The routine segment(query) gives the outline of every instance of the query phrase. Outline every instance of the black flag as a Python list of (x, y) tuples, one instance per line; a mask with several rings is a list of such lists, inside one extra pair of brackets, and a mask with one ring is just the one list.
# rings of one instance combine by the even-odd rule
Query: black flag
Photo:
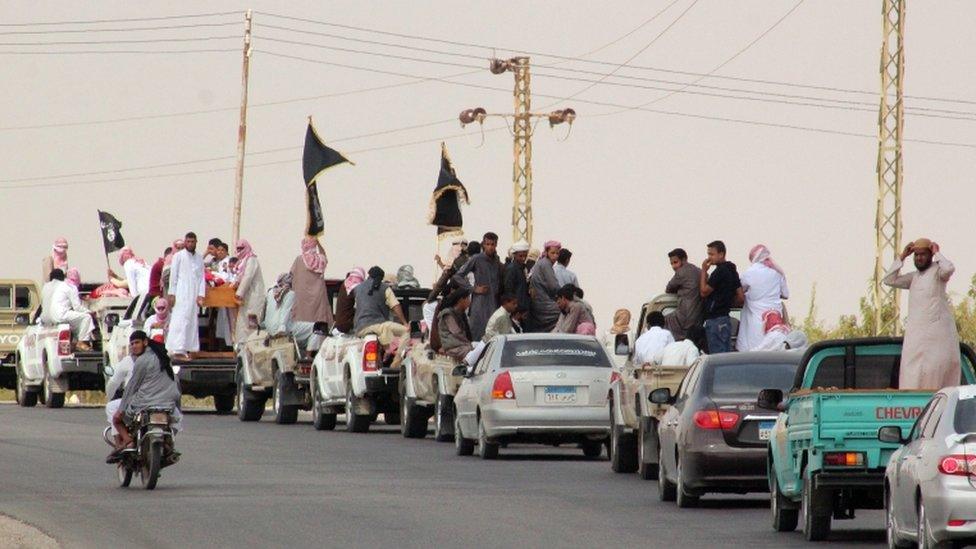
[(305, 139), (303, 158), (303, 175), (306, 186), (307, 218), (306, 235), (319, 237), (324, 231), (324, 219), (323, 212), (317, 191), (317, 179), (319, 175), (330, 167), (346, 162), (353, 164), (339, 152), (325, 145), (318, 136), (314, 129), (310, 117)]
[(448, 156), (445, 145), (442, 141), (441, 148), (441, 161), (437, 184), (433, 192), (429, 209), (428, 223), (438, 227), (438, 238), (447, 238), (451, 236), (463, 234), (463, 222), (460, 203), (469, 204), (469, 198), (465, 187), (457, 177), (455, 170)]
[(126, 245), (120, 230), (122, 223), (115, 218), (112, 214), (98, 210), (98, 214), (103, 238), (103, 243), (106, 255), (112, 252), (119, 250)]

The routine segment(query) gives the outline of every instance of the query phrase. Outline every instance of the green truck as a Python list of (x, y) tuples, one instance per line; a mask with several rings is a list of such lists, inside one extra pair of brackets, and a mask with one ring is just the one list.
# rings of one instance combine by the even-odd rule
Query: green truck
[[(769, 437), (768, 472), (773, 528), (781, 532), (794, 531), (802, 516), (804, 537), (810, 541), (824, 540), (829, 535), (832, 520), (852, 519), (856, 509), (883, 509), (885, 467), (897, 444), (878, 441), (878, 431), (881, 426), (897, 425), (907, 432), (933, 395), (934, 391), (897, 390), (903, 340), (899, 338), (865, 338), (821, 342), (810, 347), (801, 361), (793, 386), (787, 395), (776, 389), (762, 390), (758, 397), (758, 408), (781, 411)], [(961, 344), (962, 384), (976, 384), (976, 356), (968, 345)]]

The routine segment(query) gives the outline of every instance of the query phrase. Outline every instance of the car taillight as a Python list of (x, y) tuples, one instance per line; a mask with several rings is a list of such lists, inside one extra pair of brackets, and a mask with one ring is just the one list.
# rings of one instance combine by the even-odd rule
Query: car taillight
[(618, 372), (614, 371), (615, 372), (611, 372), (610, 381), (609, 379), (610, 384), (614, 384), (613, 383), (621, 380), (621, 376)]
[(942, 458), (938, 466), (940, 473), (948, 475), (956, 475), (963, 476), (972, 475), (976, 476), (976, 455), (949, 455)]
[(377, 365), (379, 346), (378, 342), (374, 340), (365, 343), (363, 354), (363, 371), (377, 371)]
[(58, 345), (58, 354), (62, 356), (71, 355), (71, 335), (70, 330), (62, 330), (59, 332)]
[(947, 522), (947, 526), (952, 527), (958, 527), (966, 525), (966, 524), (971, 521), (965, 520), (953, 519), (955, 520), (948, 520)]
[(731, 430), (736, 426), (740, 418), (739, 414), (735, 412), (710, 410), (702, 410), (695, 413), (693, 417), (694, 422), (699, 428), (709, 430), (716, 429)]
[(515, 399), (514, 389), (511, 378), (510, 373), (506, 371), (500, 374), (495, 378), (492, 389), (492, 399)]
[(847, 467), (864, 466), (864, 454), (861, 452), (829, 452), (824, 454), (824, 464), (830, 466), (843, 466)]

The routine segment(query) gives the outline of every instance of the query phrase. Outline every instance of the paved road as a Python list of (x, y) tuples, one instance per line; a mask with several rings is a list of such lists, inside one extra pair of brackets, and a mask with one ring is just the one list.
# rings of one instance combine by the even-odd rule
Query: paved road
[[(453, 455), (453, 445), (424, 440), (405, 440), (394, 428), (383, 426), (368, 435), (314, 431), (304, 416), (298, 425), (280, 426), (268, 421), (244, 424), (233, 417), (191, 412), (185, 420), (189, 431), (177, 440), (184, 461), (165, 472), (156, 491), (116, 488), (114, 470), (102, 462), (108, 447), (99, 439), (104, 416), (100, 408), (26, 409), (0, 404), (0, 511), (35, 525), (69, 547), (263, 547), (272, 546), (439, 547), (613, 547), (810, 547), (799, 534), (777, 534), (771, 531), (764, 497), (705, 497), (699, 510), (681, 510), (657, 500), (655, 483), (612, 473), (606, 460), (588, 461), (577, 451), (518, 446), (504, 449), (497, 463)], [(880, 512), (867, 512), (833, 534), (833, 547), (877, 545), (883, 541)]]

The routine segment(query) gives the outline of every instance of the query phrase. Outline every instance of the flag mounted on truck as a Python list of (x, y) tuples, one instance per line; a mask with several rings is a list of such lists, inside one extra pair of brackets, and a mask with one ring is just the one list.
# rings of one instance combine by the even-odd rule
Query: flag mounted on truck
[(428, 223), (438, 227), (438, 238), (441, 239), (463, 234), (463, 222), (461, 210), (461, 203), (470, 204), (466, 189), (459, 179), (446, 151), (446, 146), (442, 141), (441, 146), (441, 160), (438, 180), (430, 201)]
[(98, 210), (99, 221), (103, 239), (103, 244), (106, 255), (112, 252), (119, 250), (125, 246), (125, 242), (120, 230), (122, 223), (115, 218), (112, 214)]
[(306, 235), (318, 237), (324, 232), (324, 216), (317, 190), (317, 179), (325, 170), (342, 163), (354, 164), (337, 151), (325, 145), (315, 131), (310, 116), (309, 118), (304, 144), (303, 161), (303, 174), (306, 187), (307, 218), (306, 229)]

